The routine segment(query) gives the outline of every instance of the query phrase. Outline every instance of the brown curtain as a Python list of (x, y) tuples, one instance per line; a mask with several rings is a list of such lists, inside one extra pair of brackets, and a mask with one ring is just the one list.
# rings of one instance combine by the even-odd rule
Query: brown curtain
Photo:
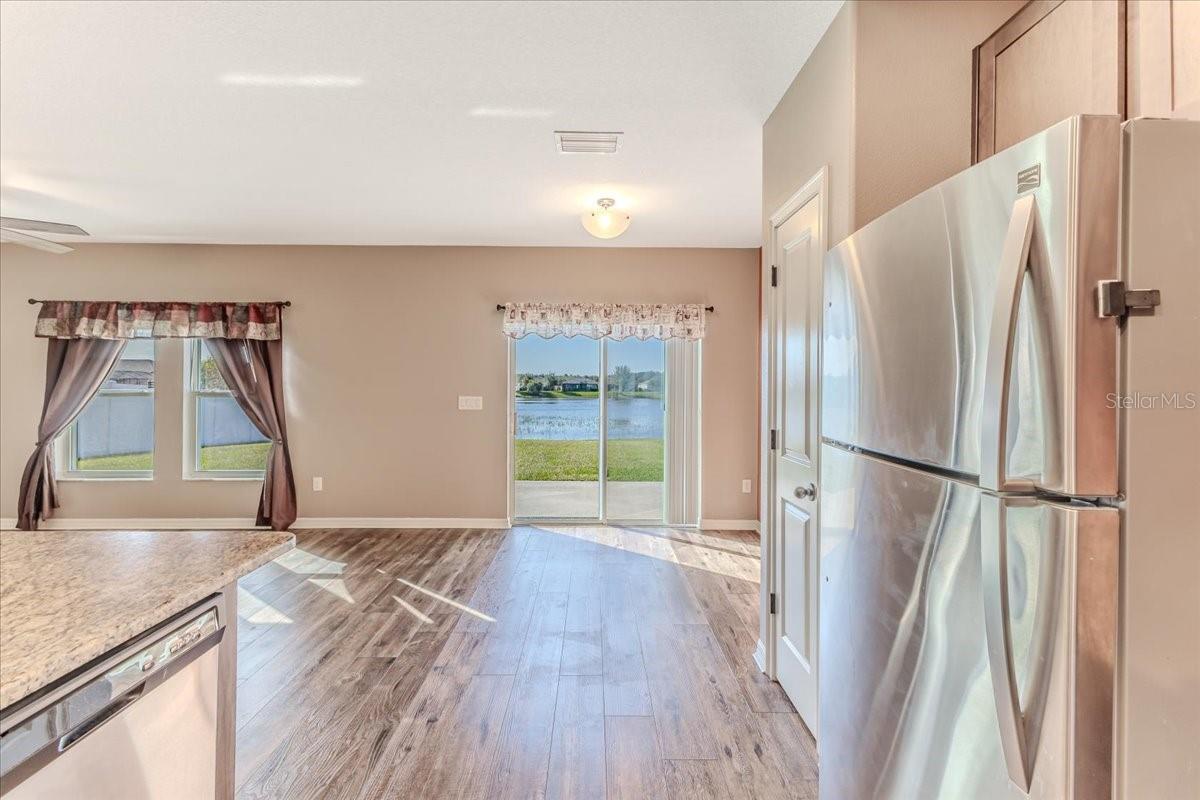
[(282, 340), (226, 339), (205, 339), (218, 369), (239, 405), (259, 431), (272, 440), (257, 517), (257, 525), (268, 525), (275, 530), (286, 530), (297, 518), (297, 498), (287, 440), (282, 371)]
[(126, 344), (126, 340), (90, 339), (49, 339), (44, 401), (35, 450), (23, 473), (18, 501), (18, 529), (35, 530), (40, 519), (48, 519), (59, 506), (53, 461), (54, 441), (82, 411), (104, 382), (116, 364)]

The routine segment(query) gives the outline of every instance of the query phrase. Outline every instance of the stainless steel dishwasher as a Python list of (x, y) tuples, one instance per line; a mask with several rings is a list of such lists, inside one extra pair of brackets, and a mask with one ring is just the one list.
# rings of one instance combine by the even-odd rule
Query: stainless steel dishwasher
[(218, 647), (225, 630), (218, 598), (210, 598), (146, 634), (100, 658), (96, 663), (39, 696), (38, 700), (0, 718), (0, 794), (7, 800), (49, 800), (53, 798), (212, 800), (216, 791)]

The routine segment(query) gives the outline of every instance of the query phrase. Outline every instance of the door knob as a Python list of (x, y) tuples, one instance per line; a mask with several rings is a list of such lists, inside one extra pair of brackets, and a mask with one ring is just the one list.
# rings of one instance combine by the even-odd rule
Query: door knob
[(814, 484), (810, 483), (807, 488), (801, 487), (797, 487), (794, 491), (794, 495), (799, 499), (817, 500), (817, 488)]

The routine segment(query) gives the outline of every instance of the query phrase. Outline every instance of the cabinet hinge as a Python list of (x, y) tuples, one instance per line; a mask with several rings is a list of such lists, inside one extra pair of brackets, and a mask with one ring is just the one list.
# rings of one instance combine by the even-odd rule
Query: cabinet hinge
[(778, 286), (778, 267), (772, 264), (771, 271), (770, 284), (773, 288)]
[(776, 614), (776, 593), (769, 593), (769, 613), (773, 615)]
[(1130, 315), (1131, 310), (1150, 311), (1161, 304), (1160, 291), (1156, 289), (1148, 290), (1127, 290), (1125, 283), (1119, 280), (1102, 280), (1097, 283), (1097, 306), (1098, 316), (1102, 318), (1118, 318), (1122, 320)]
[(769, 449), (773, 451), (777, 449), (777, 430), (772, 428), (769, 432)]

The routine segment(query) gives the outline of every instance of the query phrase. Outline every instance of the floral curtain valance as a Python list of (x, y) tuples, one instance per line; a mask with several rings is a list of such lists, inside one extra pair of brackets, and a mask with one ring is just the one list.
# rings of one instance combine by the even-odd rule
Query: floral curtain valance
[(275, 340), (280, 339), (280, 318), (281, 308), (279, 303), (222, 303), (78, 301), (44, 301), (37, 320), (35, 334), (39, 337), (67, 339), (196, 338)]
[(556, 336), (623, 339), (671, 339), (700, 340), (705, 334), (705, 308), (699, 304), (691, 304), (509, 303), (504, 306), (503, 333), (512, 338), (520, 338), (532, 334), (547, 338)]

